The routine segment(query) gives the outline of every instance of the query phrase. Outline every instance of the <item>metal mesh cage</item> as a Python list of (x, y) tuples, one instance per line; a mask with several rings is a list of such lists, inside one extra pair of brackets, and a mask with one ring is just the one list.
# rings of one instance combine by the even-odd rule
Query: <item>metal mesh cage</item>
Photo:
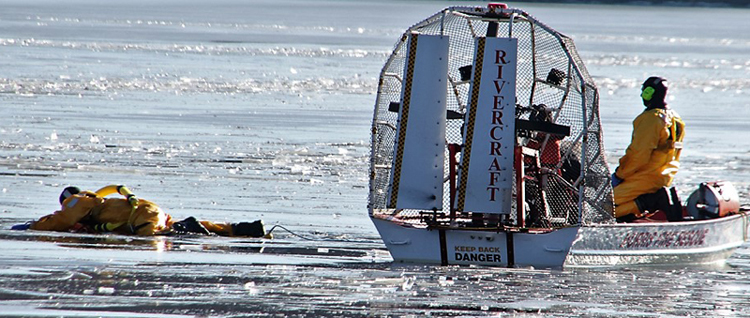
[[(447, 97), (447, 109), (461, 114), (466, 113), (470, 82), (461, 76), (461, 68), (473, 63), (475, 39), (495, 32), (495, 25), (498, 37), (518, 38), (517, 93), (516, 118), (534, 120), (541, 116), (549, 122), (570, 127), (570, 135), (564, 137), (537, 132), (518, 132), (516, 144), (538, 150), (539, 157), (535, 159), (536, 169), (528, 169), (534, 174), (525, 185), (526, 201), (523, 208), (531, 215), (545, 215), (532, 226), (557, 227), (585, 224), (613, 222), (613, 200), (608, 168), (605, 160), (598, 106), (598, 91), (576, 51), (572, 40), (538, 21), (527, 13), (517, 9), (497, 9), (478, 7), (450, 7), (409, 28), (396, 44), (380, 75), (372, 129), (372, 142), (369, 208), (371, 217), (385, 218), (417, 226), (425, 226), (429, 223), (447, 219), (451, 205), (449, 195), (444, 196), (443, 211), (394, 210), (387, 208), (387, 195), (389, 190), (398, 115), (389, 106), (400, 101), (408, 34), (445, 35), (449, 37), (449, 51)], [(447, 144), (462, 144), (463, 119), (447, 119), (445, 159), (449, 157)], [(456, 217), (471, 220), (470, 213), (459, 213)], [(450, 193), (447, 179), (444, 185), (444, 193)], [(449, 163), (445, 162), (445, 176), (448, 176)], [(511, 213), (509, 217), (511, 222), (517, 213)], [(518, 209), (513, 199), (512, 210)], [(517, 195), (518, 189), (513, 189), (513, 197)]]

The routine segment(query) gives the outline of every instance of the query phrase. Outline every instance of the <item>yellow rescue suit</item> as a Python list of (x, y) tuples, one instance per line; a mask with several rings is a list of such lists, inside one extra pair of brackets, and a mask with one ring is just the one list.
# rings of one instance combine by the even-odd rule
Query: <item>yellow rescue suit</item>
[[(122, 234), (148, 236), (169, 233), (175, 221), (157, 205), (149, 201), (135, 198), (126, 188), (118, 186), (116, 190), (127, 198), (104, 198), (108, 193), (112, 193), (112, 186), (103, 188), (96, 192), (84, 191), (66, 198), (62, 203), (62, 209), (44, 217), (31, 224), (30, 229), (49, 231), (71, 231), (81, 224), (85, 225), (99, 232), (112, 232)], [(199, 221), (209, 232), (225, 236), (233, 236), (231, 223), (217, 223), (206, 221)]]
[(615, 216), (620, 217), (632, 214), (641, 218), (642, 214), (634, 201), (639, 195), (656, 192), (661, 188), (670, 186), (675, 175), (679, 168), (679, 160), (684, 134), (684, 123), (676, 112), (670, 109), (654, 108), (645, 110), (633, 121), (633, 131), (631, 143), (628, 147), (625, 155), (620, 160), (615, 175), (623, 181), (614, 188)]

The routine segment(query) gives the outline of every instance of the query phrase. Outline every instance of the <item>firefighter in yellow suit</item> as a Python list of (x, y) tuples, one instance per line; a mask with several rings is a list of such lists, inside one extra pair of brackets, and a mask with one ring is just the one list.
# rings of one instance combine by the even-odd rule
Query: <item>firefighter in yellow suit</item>
[[(208, 221), (198, 221), (191, 217), (181, 221), (175, 221), (157, 205), (150, 201), (138, 198), (128, 189), (121, 185), (110, 185), (95, 192), (81, 191), (76, 187), (66, 187), (60, 197), (61, 209), (27, 225), (32, 230), (55, 231), (112, 232), (121, 234), (146, 236), (179, 233), (215, 234), (225, 236), (244, 236), (261, 237), (265, 236), (262, 221), (234, 223), (216, 223)], [(108, 194), (120, 193), (125, 198), (105, 198)]]
[(641, 96), (646, 109), (634, 120), (632, 139), (612, 178), (614, 188), (615, 216), (620, 220), (639, 218), (647, 212), (665, 208), (666, 192), (663, 188), (670, 186), (679, 168), (679, 160), (684, 134), (684, 123), (676, 112), (669, 108), (666, 102), (667, 87), (667, 81), (660, 77), (650, 77), (643, 83)]

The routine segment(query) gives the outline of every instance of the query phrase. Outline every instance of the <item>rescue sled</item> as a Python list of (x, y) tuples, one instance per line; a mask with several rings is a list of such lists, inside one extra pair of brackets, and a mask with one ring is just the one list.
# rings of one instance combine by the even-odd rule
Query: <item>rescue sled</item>
[(493, 3), (486, 7), (449, 7), (410, 27), (397, 42), (380, 75), (372, 127), (369, 214), (395, 262), (505, 266), (563, 267), (653, 264), (704, 264), (725, 261), (748, 237), (748, 213), (740, 210), (735, 189), (727, 182), (707, 183), (688, 200), (687, 208), (675, 203), (682, 220), (673, 222), (617, 223), (614, 217), (612, 187), (603, 146), (597, 88), (570, 39), (521, 10)]

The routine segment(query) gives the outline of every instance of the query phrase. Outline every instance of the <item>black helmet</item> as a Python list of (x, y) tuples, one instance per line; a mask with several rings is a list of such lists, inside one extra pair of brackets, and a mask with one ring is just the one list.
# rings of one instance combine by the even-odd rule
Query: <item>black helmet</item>
[(61, 205), (68, 197), (79, 193), (82, 191), (77, 187), (73, 186), (69, 186), (64, 189), (61, 194), (59, 200)]
[(661, 77), (654, 76), (650, 77), (643, 83), (641, 96), (643, 100), (644, 106), (651, 108), (664, 108), (666, 105), (666, 96), (668, 88), (667, 80)]

